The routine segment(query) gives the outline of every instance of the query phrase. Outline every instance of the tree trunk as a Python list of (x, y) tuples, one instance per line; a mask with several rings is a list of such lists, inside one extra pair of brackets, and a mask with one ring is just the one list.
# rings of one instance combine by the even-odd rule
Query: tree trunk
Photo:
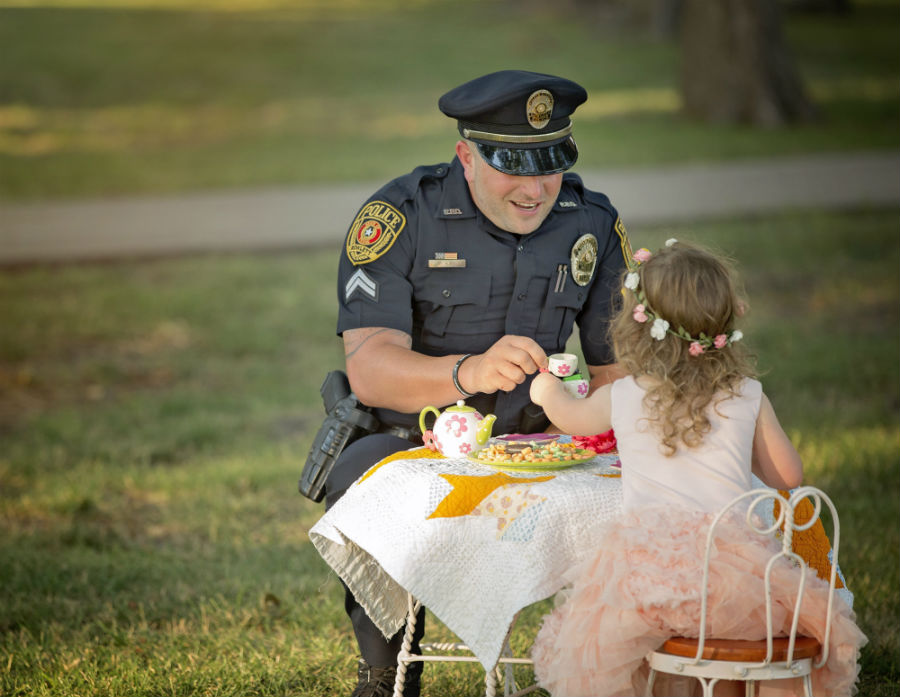
[(782, 36), (778, 0), (683, 0), (681, 21), (682, 59), (682, 93), (684, 108), (688, 114), (705, 121), (729, 123), (747, 123), (771, 127), (810, 120), (816, 116), (816, 110), (807, 97)]

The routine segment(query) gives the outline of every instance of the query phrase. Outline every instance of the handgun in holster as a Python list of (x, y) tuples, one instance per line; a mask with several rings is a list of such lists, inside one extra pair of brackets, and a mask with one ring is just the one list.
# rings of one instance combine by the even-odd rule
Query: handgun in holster
[(316, 502), (322, 501), (325, 491), (325, 483), (336, 461), (345, 447), (365, 434), (375, 432), (379, 426), (379, 421), (371, 412), (369, 407), (361, 404), (351, 390), (347, 376), (343, 371), (335, 370), (327, 375), (320, 389), (327, 416), (315, 437), (307, 457), (298, 486), (300, 493)]

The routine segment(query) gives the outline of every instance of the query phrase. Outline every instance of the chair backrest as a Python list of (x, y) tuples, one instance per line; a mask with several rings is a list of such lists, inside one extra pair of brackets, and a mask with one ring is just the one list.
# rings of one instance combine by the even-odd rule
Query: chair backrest
[[(838, 515), (833, 503), (825, 493), (815, 487), (803, 486), (791, 491), (788, 498), (775, 489), (759, 488), (746, 492), (732, 500), (717, 513), (709, 527), (706, 543), (703, 568), (701, 613), (697, 654), (692, 663), (698, 663), (703, 653), (706, 633), (710, 559), (718, 527), (725, 517), (743, 502), (749, 502), (744, 518), (748, 532), (766, 536), (781, 536), (781, 548), (769, 559), (765, 572), (767, 657), (759, 666), (772, 663), (773, 641), (771, 574), (775, 564), (783, 557), (794, 561), (804, 573), (799, 574), (785, 666), (792, 663), (808, 568), (807, 560), (793, 550), (792, 544), (794, 532), (808, 530), (819, 520), (823, 501), (829, 507), (833, 530), (831, 565), (825, 629), (821, 656), (815, 664), (816, 668), (822, 666), (828, 658), (828, 646), (831, 629), (832, 608), (837, 577), (840, 530)], [(807, 496), (813, 504), (813, 510), (808, 520), (798, 523), (796, 519), (796, 508)]]

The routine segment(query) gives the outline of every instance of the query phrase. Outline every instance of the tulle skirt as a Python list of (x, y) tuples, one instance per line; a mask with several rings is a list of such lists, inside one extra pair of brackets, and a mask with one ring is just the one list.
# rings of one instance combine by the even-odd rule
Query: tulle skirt
[[(702, 562), (711, 515), (656, 509), (626, 515), (612, 527), (602, 549), (566, 573), (567, 588), (558, 594), (555, 609), (545, 617), (532, 649), (537, 681), (555, 697), (619, 697), (644, 694), (648, 670), (644, 657), (672, 636), (697, 637), (700, 619)], [(765, 639), (766, 630), (764, 569), (779, 543), (748, 531), (742, 518), (719, 523), (714, 555), (710, 567), (706, 636), (724, 639)], [(854, 612), (841, 597), (835, 595), (828, 663), (813, 674), (813, 694), (819, 697), (856, 694), (859, 649), (868, 641), (856, 625)], [(773, 572), (773, 624), (777, 634), (788, 634), (800, 569), (784, 559)], [(828, 584), (809, 569), (798, 632), (824, 641)], [(671, 697), (699, 695), (696, 679), (658, 674), (653, 694)], [(803, 695), (802, 683), (797, 679), (761, 684), (760, 695), (773, 696)]]

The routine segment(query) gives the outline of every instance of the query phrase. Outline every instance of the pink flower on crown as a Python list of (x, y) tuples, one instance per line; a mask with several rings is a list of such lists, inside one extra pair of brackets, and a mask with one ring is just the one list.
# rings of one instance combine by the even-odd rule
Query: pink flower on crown
[(651, 258), (652, 254), (647, 248), (642, 248), (633, 253), (633, 260), (639, 263), (643, 263), (647, 261)]
[(714, 344), (715, 348), (720, 349), (724, 347), (727, 343), (728, 338), (726, 334), (721, 334), (716, 336), (714, 340)]
[(690, 344), (689, 353), (693, 356), (698, 356), (704, 353), (704, 348), (702, 344), (698, 341), (694, 341)]
[(644, 323), (648, 321), (648, 317), (646, 314), (646, 308), (643, 304), (639, 304), (635, 306), (633, 313), (633, 317), (636, 321), (640, 323)]

